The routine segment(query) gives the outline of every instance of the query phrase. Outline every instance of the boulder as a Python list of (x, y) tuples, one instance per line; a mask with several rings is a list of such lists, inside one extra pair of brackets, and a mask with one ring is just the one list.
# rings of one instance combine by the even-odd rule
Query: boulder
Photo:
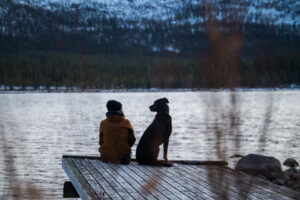
[(299, 166), (299, 164), (296, 160), (292, 158), (289, 158), (285, 160), (283, 164), (283, 165), (291, 168), (295, 168)]
[(298, 180), (293, 186), (293, 187), (296, 191), (300, 191), (300, 180)]
[(256, 177), (264, 180), (266, 180), (266, 177), (262, 175), (259, 175)]
[(277, 178), (279, 179), (274, 179), (273, 183), (274, 182), (276, 184), (281, 185), (285, 185), (286, 179), (282, 178)]
[(291, 169), (288, 169), (284, 171), (284, 175), (286, 179), (292, 179), (296, 180), (299, 179), (299, 175), (298, 171), (294, 168), (289, 168)]
[(244, 157), (240, 154), (235, 154), (231, 156), (229, 157), (231, 158), (239, 158)]
[(296, 181), (291, 179), (287, 179), (289, 180), (286, 180), (285, 184), (290, 187), (293, 187), (296, 183)]
[(268, 179), (273, 180), (283, 175), (280, 161), (273, 157), (260, 155), (256, 154), (247, 154), (249, 155), (245, 156), (239, 160), (237, 164), (235, 169), (241, 171), (242, 171), (248, 174), (257, 176), (258, 175), (262, 175), (266, 177)]

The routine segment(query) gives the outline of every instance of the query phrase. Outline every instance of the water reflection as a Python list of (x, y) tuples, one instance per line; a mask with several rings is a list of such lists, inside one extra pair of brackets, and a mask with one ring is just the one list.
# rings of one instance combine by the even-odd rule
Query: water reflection
[[(224, 92), (191, 92), (179, 93), (93, 93), (29, 94), (0, 94), (0, 127), (1, 141), (5, 141), (0, 147), (0, 196), (14, 196), (13, 190), (17, 185), (11, 185), (7, 178), (12, 176), (18, 179), (22, 188), (29, 184), (37, 185), (39, 192), (51, 199), (59, 199), (62, 195), (62, 185), (67, 178), (62, 169), (61, 164), (62, 154), (98, 155), (98, 129), (100, 121), (105, 117), (106, 107), (106, 101), (110, 99), (120, 100), (124, 106), (125, 115), (132, 123), (138, 141), (144, 130), (154, 118), (154, 114), (149, 111), (148, 107), (156, 98), (167, 97), (170, 102), (170, 111), (173, 121), (173, 132), (170, 138), (169, 159), (180, 159), (211, 160), (216, 159), (217, 152), (213, 128), (217, 124), (211, 119), (206, 117), (206, 112), (216, 109), (206, 102), (210, 95), (217, 96), (222, 99), (223, 106), (230, 105), (230, 93)], [(268, 126), (268, 134), (265, 139), (266, 143), (264, 150), (264, 155), (273, 155), (282, 161), (286, 158), (292, 156), (299, 160), (298, 148), (300, 144), (300, 106), (298, 102), (300, 95), (299, 91), (279, 91), (273, 92), (272, 118)], [(266, 100), (269, 92), (239, 92), (239, 129), (239, 147), (229, 145), (224, 157), (228, 159), (238, 149), (241, 154), (255, 153), (259, 148), (259, 136), (262, 129), (261, 125), (264, 118)], [(234, 144), (236, 138), (229, 134), (220, 141)], [(231, 116), (222, 116), (227, 120)], [(13, 159), (14, 165), (9, 165)], [(135, 154), (135, 145), (132, 150)]]

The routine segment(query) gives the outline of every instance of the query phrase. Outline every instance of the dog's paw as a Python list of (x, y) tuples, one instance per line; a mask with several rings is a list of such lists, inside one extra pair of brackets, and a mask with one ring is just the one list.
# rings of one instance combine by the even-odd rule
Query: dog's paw
[(173, 166), (173, 163), (170, 161), (164, 161), (163, 165), (164, 163), (164, 166), (170, 167)]

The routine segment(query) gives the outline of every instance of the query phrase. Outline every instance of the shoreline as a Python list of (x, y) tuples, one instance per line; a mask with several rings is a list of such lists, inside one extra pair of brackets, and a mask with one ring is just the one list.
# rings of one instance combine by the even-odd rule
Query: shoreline
[(171, 88), (151, 88), (147, 89), (143, 88), (111, 89), (83, 89), (75, 87), (71, 88), (60, 87), (58, 88), (53, 88), (45, 89), (47, 88), (34, 89), (30, 88), (22, 89), (15, 89), (11, 90), (0, 87), (0, 94), (11, 94), (34, 93), (123, 93), (138, 92), (142, 93), (147, 92), (155, 93), (164, 92), (232, 92), (230, 91), (239, 92), (255, 92), (278, 91), (300, 91), (300, 86), (296, 86), (298, 87), (289, 87), (281, 88), (277, 87), (273, 88), (236, 88), (233, 90), (226, 88), (215, 89), (209, 88), (175, 88), (177, 89)]

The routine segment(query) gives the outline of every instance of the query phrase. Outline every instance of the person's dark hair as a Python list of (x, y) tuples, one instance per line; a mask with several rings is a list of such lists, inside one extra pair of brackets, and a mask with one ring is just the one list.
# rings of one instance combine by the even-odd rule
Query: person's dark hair
[(109, 112), (110, 111), (121, 111), (122, 107), (122, 104), (119, 102), (115, 100), (109, 100), (106, 105), (106, 106)]

